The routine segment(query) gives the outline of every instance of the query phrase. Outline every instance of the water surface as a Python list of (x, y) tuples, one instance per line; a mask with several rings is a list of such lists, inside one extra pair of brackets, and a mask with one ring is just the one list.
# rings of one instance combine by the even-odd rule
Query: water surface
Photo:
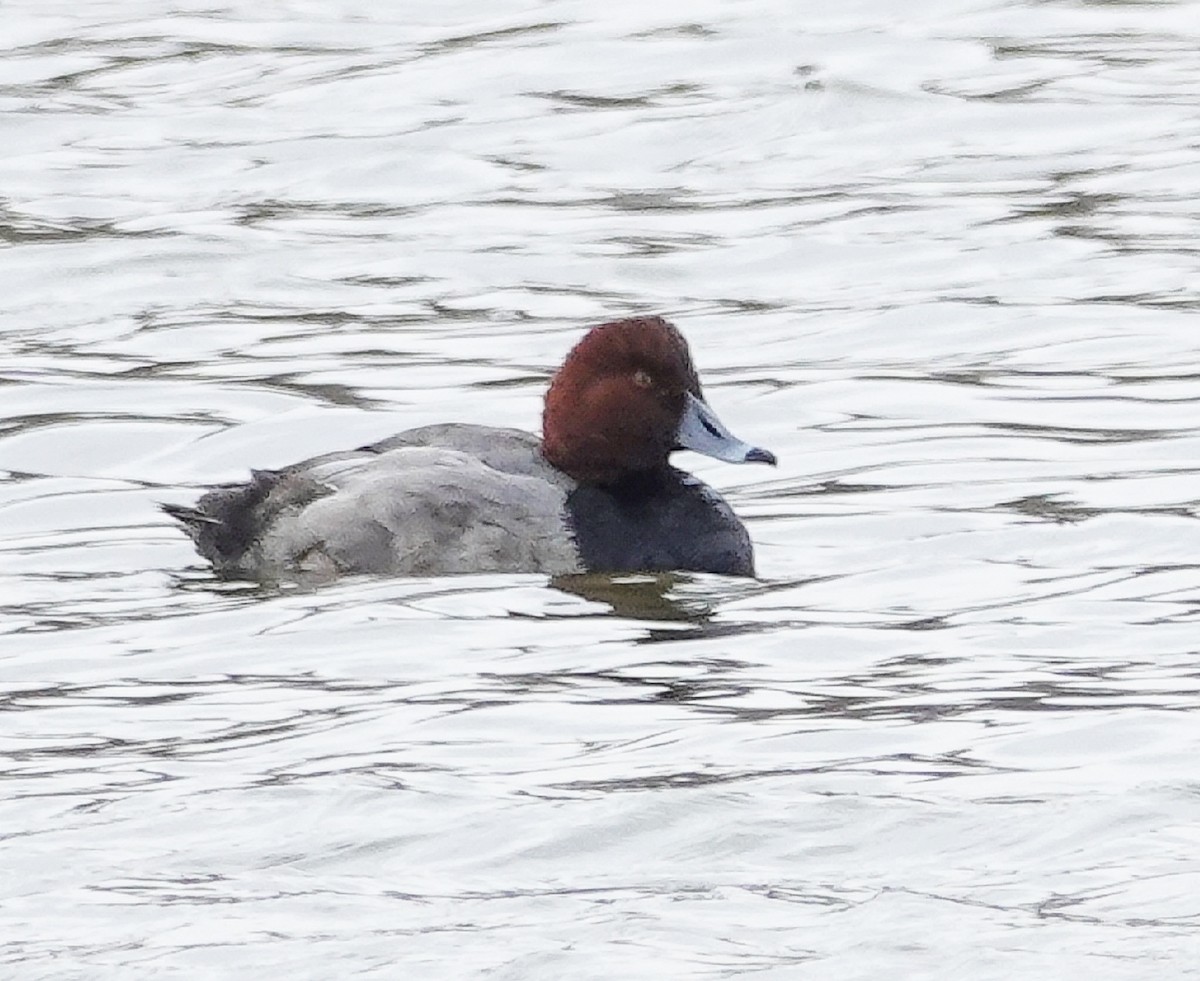
[[(0, 964), (12, 978), (296, 977), (691, 978), (1193, 977), (1200, 975), (1200, 733), (1197, 269), (1200, 186), (1200, 25), (1189, 3), (932, 2), (587, 4), (580, 2), (345, 4), (24, 3), (5, 8), (0, 93), (7, 150), (0, 162), (0, 839)], [(745, 516), (758, 550), (757, 582), (706, 577), (354, 579), (316, 590), (218, 582), (155, 503), (192, 500), (204, 485), (438, 420), (536, 427), (545, 380), (586, 325), (639, 311), (667, 314), (690, 336), (711, 402), (734, 431), (777, 452), (777, 471), (681, 457)]]

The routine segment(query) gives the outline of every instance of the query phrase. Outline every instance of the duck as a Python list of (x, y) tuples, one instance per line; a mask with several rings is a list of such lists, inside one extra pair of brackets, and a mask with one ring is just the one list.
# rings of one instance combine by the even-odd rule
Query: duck
[(687, 341), (675, 326), (660, 316), (640, 316), (594, 325), (570, 351), (545, 392), (541, 437), (521, 430), (462, 423), (425, 425), (349, 451), (324, 454), (278, 470), (252, 470), (248, 481), (211, 487), (194, 506), (160, 505), (192, 539), (198, 551), (223, 578), (268, 580), (365, 574), (431, 576), (494, 572), (550, 574), (696, 572), (751, 577), (756, 574), (750, 534), (726, 501), (708, 485), (668, 462), (673, 451), (687, 449), (730, 463), (776, 463), (775, 454), (734, 437), (706, 402)]

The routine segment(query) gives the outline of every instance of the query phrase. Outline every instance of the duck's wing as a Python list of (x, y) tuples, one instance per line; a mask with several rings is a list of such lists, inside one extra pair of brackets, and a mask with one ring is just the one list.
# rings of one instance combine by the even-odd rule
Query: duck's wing
[(566, 523), (565, 500), (571, 482), (541, 459), (538, 438), (519, 431), (477, 426), (431, 426), (402, 433), (356, 451), (328, 454), (279, 471), (254, 471), (250, 482), (213, 488), (192, 508), (170, 505), (163, 508), (183, 524), (202, 555), (224, 574), (261, 578), (365, 572), (419, 575), (494, 571), (569, 572), (580, 570), (577, 551)]

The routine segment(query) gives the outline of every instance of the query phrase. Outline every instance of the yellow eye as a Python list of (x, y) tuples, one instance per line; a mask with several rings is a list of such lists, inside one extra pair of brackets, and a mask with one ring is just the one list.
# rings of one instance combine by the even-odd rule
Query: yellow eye
[(634, 384), (640, 388), (647, 389), (652, 388), (654, 384), (653, 380), (649, 374), (643, 370), (634, 371), (633, 378)]

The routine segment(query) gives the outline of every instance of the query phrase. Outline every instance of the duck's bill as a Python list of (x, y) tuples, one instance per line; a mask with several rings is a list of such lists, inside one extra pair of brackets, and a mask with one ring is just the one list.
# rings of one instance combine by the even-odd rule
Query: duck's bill
[(687, 401), (676, 437), (678, 448), (691, 450), (721, 460), (734, 463), (760, 462), (775, 465), (777, 461), (773, 453), (762, 448), (753, 446), (738, 439), (729, 432), (709, 406), (702, 400), (688, 393), (686, 397)]

